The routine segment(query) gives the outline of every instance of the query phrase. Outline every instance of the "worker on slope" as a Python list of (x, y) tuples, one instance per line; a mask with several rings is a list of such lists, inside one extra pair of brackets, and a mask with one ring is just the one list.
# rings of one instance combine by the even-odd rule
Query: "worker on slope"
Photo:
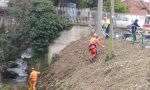
[(105, 34), (105, 38), (108, 39), (109, 38), (110, 26), (110, 20), (106, 17), (104, 17), (104, 22)]
[(37, 71), (33, 68), (32, 67), (32, 72), (30, 74), (29, 79), (30, 85), (29, 90), (36, 90), (37, 79), (39, 74), (41, 73)]
[(91, 39), (90, 40), (89, 47), (89, 51), (92, 57), (91, 58), (92, 60), (96, 58), (97, 52), (97, 45), (102, 48), (104, 48), (104, 44), (103, 46), (102, 44), (98, 38), (97, 34), (95, 34), (97, 33), (93, 34)]

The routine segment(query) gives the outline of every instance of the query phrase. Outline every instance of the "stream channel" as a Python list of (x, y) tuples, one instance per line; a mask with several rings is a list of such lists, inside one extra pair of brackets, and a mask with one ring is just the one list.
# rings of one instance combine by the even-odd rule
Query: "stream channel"
[[(60, 37), (55, 40), (54, 41), (51, 45), (50, 43), (49, 50), (49, 51), (51, 55), (56, 54), (57, 54), (73, 41), (80, 39), (82, 37), (84, 37), (90, 34), (91, 33), (91, 29), (90, 31), (89, 27), (81, 26), (75, 26), (70, 30), (61, 32), (61, 33)], [(26, 60), (26, 59), (31, 58), (32, 54), (31, 56), (31, 50), (30, 48), (28, 49), (23, 53), (22, 52), (21, 58), (16, 60), (15, 62), (11, 62), (11, 63), (15, 63), (16, 65), (15, 67), (11, 68), (7, 68), (6, 71), (7, 71), (6, 75), (5, 75), (7, 79), (5, 79), (5, 82), (8, 84), (12, 84), (10, 85), (15, 84), (15, 85), (17, 84), (26, 83), (27, 81), (28, 73), (27, 75), (28, 66)]]

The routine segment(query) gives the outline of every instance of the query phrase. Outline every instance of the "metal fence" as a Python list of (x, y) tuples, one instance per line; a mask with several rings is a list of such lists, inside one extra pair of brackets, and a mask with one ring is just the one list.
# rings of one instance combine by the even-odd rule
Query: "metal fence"
[[(97, 16), (97, 11), (94, 11), (89, 8), (81, 9), (76, 8), (60, 7), (55, 7), (55, 12), (56, 10), (57, 15), (61, 16), (65, 16), (68, 21), (74, 24), (81, 25), (96, 25), (97, 19), (98, 21)], [(130, 20), (130, 24), (132, 24), (132, 21), (136, 20), (134, 19), (139, 19), (139, 23), (141, 27), (144, 23), (145, 16), (141, 16), (135, 15), (125, 14), (115, 13), (115, 18), (120, 17), (118, 16), (126, 17)], [(103, 17), (106, 16), (109, 18), (110, 18), (110, 13), (103, 12)], [(115, 20), (116, 22), (116, 19)]]
[(87, 8), (88, 9), (79, 9), (75, 8), (61, 7), (55, 7), (55, 12), (56, 10), (57, 15), (64, 17), (66, 17), (66, 19), (70, 22), (74, 24), (83, 25), (96, 24), (96, 20), (98, 19), (96, 19), (97, 15), (96, 12), (92, 11), (91, 10)]

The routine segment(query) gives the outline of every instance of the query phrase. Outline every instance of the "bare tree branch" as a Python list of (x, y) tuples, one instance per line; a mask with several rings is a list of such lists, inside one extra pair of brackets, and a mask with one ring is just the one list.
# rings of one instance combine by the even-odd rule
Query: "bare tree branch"
[(140, 4), (140, 8), (138, 5), (139, 10), (140, 9), (146, 10), (149, 14), (150, 12), (150, 11), (148, 7), (146, 6), (142, 0), (139, 0)]

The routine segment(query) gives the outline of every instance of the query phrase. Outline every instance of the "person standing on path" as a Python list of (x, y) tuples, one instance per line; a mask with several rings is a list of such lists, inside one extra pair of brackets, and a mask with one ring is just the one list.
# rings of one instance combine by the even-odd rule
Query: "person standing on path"
[(108, 39), (109, 38), (110, 26), (110, 20), (106, 17), (104, 17), (104, 22), (105, 34), (105, 38)]
[(136, 38), (136, 33), (137, 27), (140, 27), (138, 23), (138, 19), (134, 19), (136, 20), (132, 23), (131, 29), (132, 31), (131, 30), (133, 41), (133, 45), (134, 43), (137, 39)]
[(36, 72), (35, 68), (32, 68), (32, 72), (30, 74), (29, 79), (29, 83), (30, 85), (29, 90), (36, 90), (37, 79), (39, 74), (41, 73), (37, 71)]

